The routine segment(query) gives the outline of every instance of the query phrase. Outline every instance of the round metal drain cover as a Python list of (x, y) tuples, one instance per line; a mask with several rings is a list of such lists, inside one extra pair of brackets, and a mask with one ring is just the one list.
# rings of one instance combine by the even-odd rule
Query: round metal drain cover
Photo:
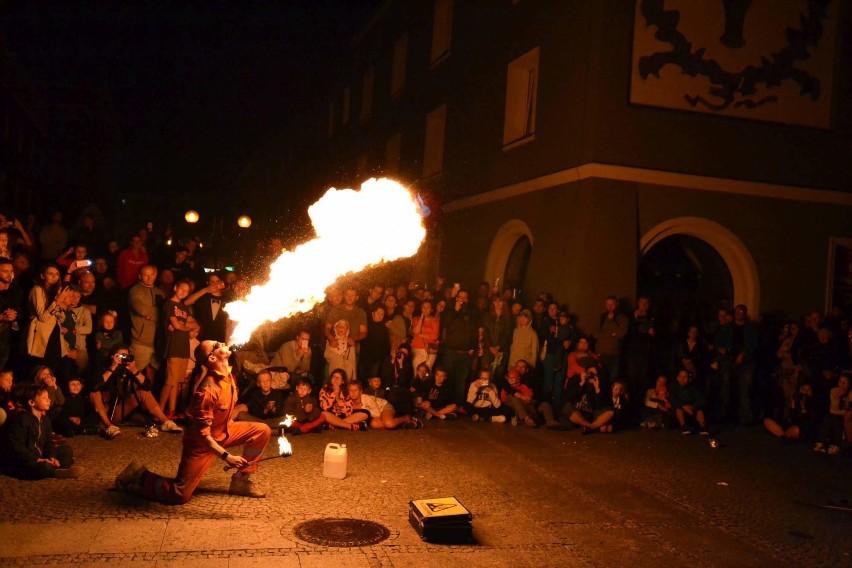
[(328, 519), (315, 519), (298, 524), (294, 529), (295, 535), (300, 539), (316, 545), (338, 547), (355, 547), (372, 545), (386, 540), (390, 534), (389, 529), (378, 523), (364, 520), (341, 518), (332, 518)]

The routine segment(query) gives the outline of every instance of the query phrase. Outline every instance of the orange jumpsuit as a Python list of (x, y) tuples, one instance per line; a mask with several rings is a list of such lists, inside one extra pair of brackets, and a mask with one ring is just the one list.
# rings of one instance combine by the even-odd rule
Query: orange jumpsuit
[(260, 458), (271, 436), (271, 430), (266, 424), (255, 422), (236, 422), (232, 420), (238, 393), (235, 378), (230, 374), (226, 376), (209, 373), (198, 384), (186, 413), (190, 423), (184, 432), (182, 457), (176, 477), (169, 479), (146, 471), (141, 478), (142, 494), (148, 498), (170, 504), (182, 504), (188, 501), (207, 470), (213, 462), (221, 457), (210, 449), (205, 439), (209, 434), (225, 449), (244, 444), (243, 457), (252, 464), (240, 471), (244, 473), (256, 473), (258, 466), (255, 462)]

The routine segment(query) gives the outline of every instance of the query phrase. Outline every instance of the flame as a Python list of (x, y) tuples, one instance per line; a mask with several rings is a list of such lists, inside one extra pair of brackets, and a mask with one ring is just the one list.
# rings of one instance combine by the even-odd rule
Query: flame
[(295, 418), (293, 415), (285, 415), (285, 420), (279, 423), (278, 426), (281, 427), (289, 428), (292, 424)]
[(253, 287), (244, 300), (229, 303), (225, 308), (231, 319), (237, 323), (229, 343), (238, 344), (247, 342), (255, 328), (267, 321), (273, 321), (309, 310), (324, 299), (326, 289), (342, 276), (381, 263), (409, 257), (416, 253), (425, 236), (418, 204), (407, 189), (393, 180), (373, 178), (363, 183), (359, 191), (329, 189), (308, 211), (317, 236), (290, 251), (285, 251), (271, 266), (270, 279), (266, 284)]
[(292, 455), (292, 449), (291, 445), (285, 437), (281, 436), (278, 438), (279, 454), (281, 456), (288, 456)]

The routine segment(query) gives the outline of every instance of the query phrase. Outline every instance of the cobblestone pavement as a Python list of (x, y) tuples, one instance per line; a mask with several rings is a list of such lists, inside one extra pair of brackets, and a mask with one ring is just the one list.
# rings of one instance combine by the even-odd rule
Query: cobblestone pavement
[[(265, 463), (259, 476), (270, 496), (259, 501), (227, 495), (229, 476), (217, 461), (190, 502), (183, 506), (164, 506), (108, 491), (116, 475), (131, 458), (139, 458), (154, 472), (174, 474), (180, 450), (180, 436), (163, 434), (151, 440), (130, 427), (115, 442), (87, 436), (70, 442), (86, 472), (80, 480), (27, 482), (1, 478), (0, 566), (66, 565), (251, 567), (270, 566), (422, 566), (428, 562), (451, 566), (779, 566), (852, 565), (850, 494), (851, 459), (812, 454), (804, 445), (782, 446), (758, 430), (733, 430), (718, 436), (720, 448), (711, 448), (706, 438), (671, 432), (636, 431), (591, 436), (502, 424), (430, 421), (424, 430), (356, 433), (338, 431), (292, 438), (294, 456)], [(423, 543), (406, 521), (409, 500), (454, 495), (474, 513), (475, 545), (445, 546)], [(357, 548), (320, 547), (296, 539), (292, 528), (301, 521), (320, 518), (358, 518), (377, 521), (390, 529), (390, 539), (373, 546)], [(329, 441), (348, 444), (350, 474), (342, 481), (321, 476), (323, 450)]]

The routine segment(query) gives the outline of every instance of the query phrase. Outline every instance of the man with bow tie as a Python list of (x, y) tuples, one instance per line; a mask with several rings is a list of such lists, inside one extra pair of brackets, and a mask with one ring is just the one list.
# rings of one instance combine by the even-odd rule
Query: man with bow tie
[(229, 319), (227, 314), (224, 310), (227, 301), (222, 292), (226, 286), (220, 276), (216, 272), (208, 274), (207, 287), (198, 292), (205, 291), (197, 298), (190, 297), (184, 302), (188, 305), (193, 305), (193, 314), (200, 327), (198, 340), (203, 341), (208, 340), (226, 343), (228, 333)]

